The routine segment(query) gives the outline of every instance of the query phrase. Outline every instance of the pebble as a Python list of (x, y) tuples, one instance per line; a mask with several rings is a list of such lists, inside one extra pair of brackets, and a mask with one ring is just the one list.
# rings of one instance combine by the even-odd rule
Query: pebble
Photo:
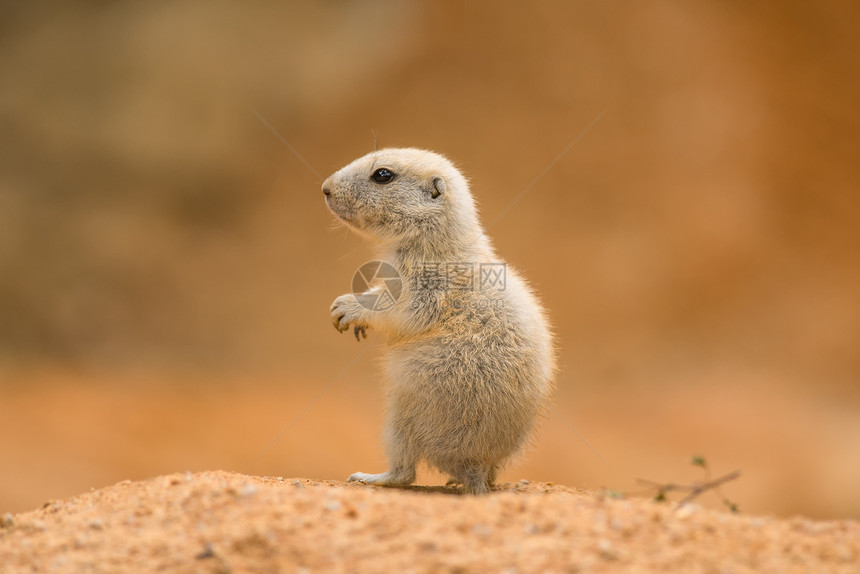
[(258, 487), (254, 484), (246, 483), (241, 486), (238, 491), (239, 495), (243, 497), (247, 497), (251, 496), (255, 494), (259, 491)]
[(606, 560), (613, 560), (618, 559), (619, 556), (617, 551), (613, 548), (611, 542), (607, 539), (603, 538), (598, 541), (598, 549), (602, 558)]

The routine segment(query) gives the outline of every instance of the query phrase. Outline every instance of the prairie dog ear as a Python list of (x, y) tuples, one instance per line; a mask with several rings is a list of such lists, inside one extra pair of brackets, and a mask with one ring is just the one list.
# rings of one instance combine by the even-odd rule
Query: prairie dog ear
[(438, 176), (432, 177), (432, 182), (431, 197), (434, 199), (438, 198), (440, 195), (446, 191), (446, 185), (443, 179)]

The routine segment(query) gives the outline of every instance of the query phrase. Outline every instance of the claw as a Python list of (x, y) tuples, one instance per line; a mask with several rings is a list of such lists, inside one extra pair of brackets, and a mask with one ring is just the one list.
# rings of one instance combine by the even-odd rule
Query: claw
[(333, 314), (331, 321), (332, 319), (332, 321), (333, 326), (340, 332), (344, 331), (341, 325), (341, 319), (344, 317), (341, 315), (334, 316)]
[(365, 327), (363, 326), (355, 326), (354, 329), (354, 335), (357, 341), (360, 342), (361, 340), (361, 336), (363, 336), (366, 340), (367, 336), (366, 334)]

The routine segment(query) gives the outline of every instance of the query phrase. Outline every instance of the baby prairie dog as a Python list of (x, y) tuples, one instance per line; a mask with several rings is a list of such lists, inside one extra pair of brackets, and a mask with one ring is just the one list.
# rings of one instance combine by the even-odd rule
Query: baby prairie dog
[[(450, 476), (452, 483), (462, 484), (465, 493), (487, 493), (493, 485), (499, 468), (523, 448), (551, 390), (555, 363), (551, 335), (541, 306), (527, 284), (496, 255), (481, 226), (466, 179), (444, 156), (419, 149), (382, 149), (360, 158), (330, 176), (322, 186), (328, 208), (351, 229), (378, 242), (379, 260), (394, 266), (403, 283), (396, 301), (375, 311), (352, 293), (337, 297), (331, 307), (331, 320), (341, 333), (352, 328), (357, 338), (371, 328), (386, 334), (388, 345), (385, 367), (390, 383), (384, 436), (390, 469), (380, 474), (354, 473), (348, 480), (387, 486), (405, 486), (414, 482), (416, 464), (422, 459)], [(389, 284), (382, 283), (363, 295), (382, 294)]]

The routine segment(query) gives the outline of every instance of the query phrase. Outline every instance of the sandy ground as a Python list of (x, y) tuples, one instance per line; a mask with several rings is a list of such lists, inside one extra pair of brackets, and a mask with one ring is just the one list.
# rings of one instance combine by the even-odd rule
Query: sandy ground
[(853, 521), (818, 522), (802, 518), (783, 519), (735, 515), (690, 505), (679, 508), (642, 499), (618, 500), (603, 494), (543, 483), (506, 483), (486, 497), (464, 497), (445, 487), (392, 490), (333, 481), (251, 476), (217, 471), (168, 475), (140, 482), (126, 481), (62, 501), (50, 501), (36, 511), (3, 516), (0, 531), (0, 572), (149, 572), (162, 569), (174, 572), (593, 572), (860, 572), (860, 523)]

